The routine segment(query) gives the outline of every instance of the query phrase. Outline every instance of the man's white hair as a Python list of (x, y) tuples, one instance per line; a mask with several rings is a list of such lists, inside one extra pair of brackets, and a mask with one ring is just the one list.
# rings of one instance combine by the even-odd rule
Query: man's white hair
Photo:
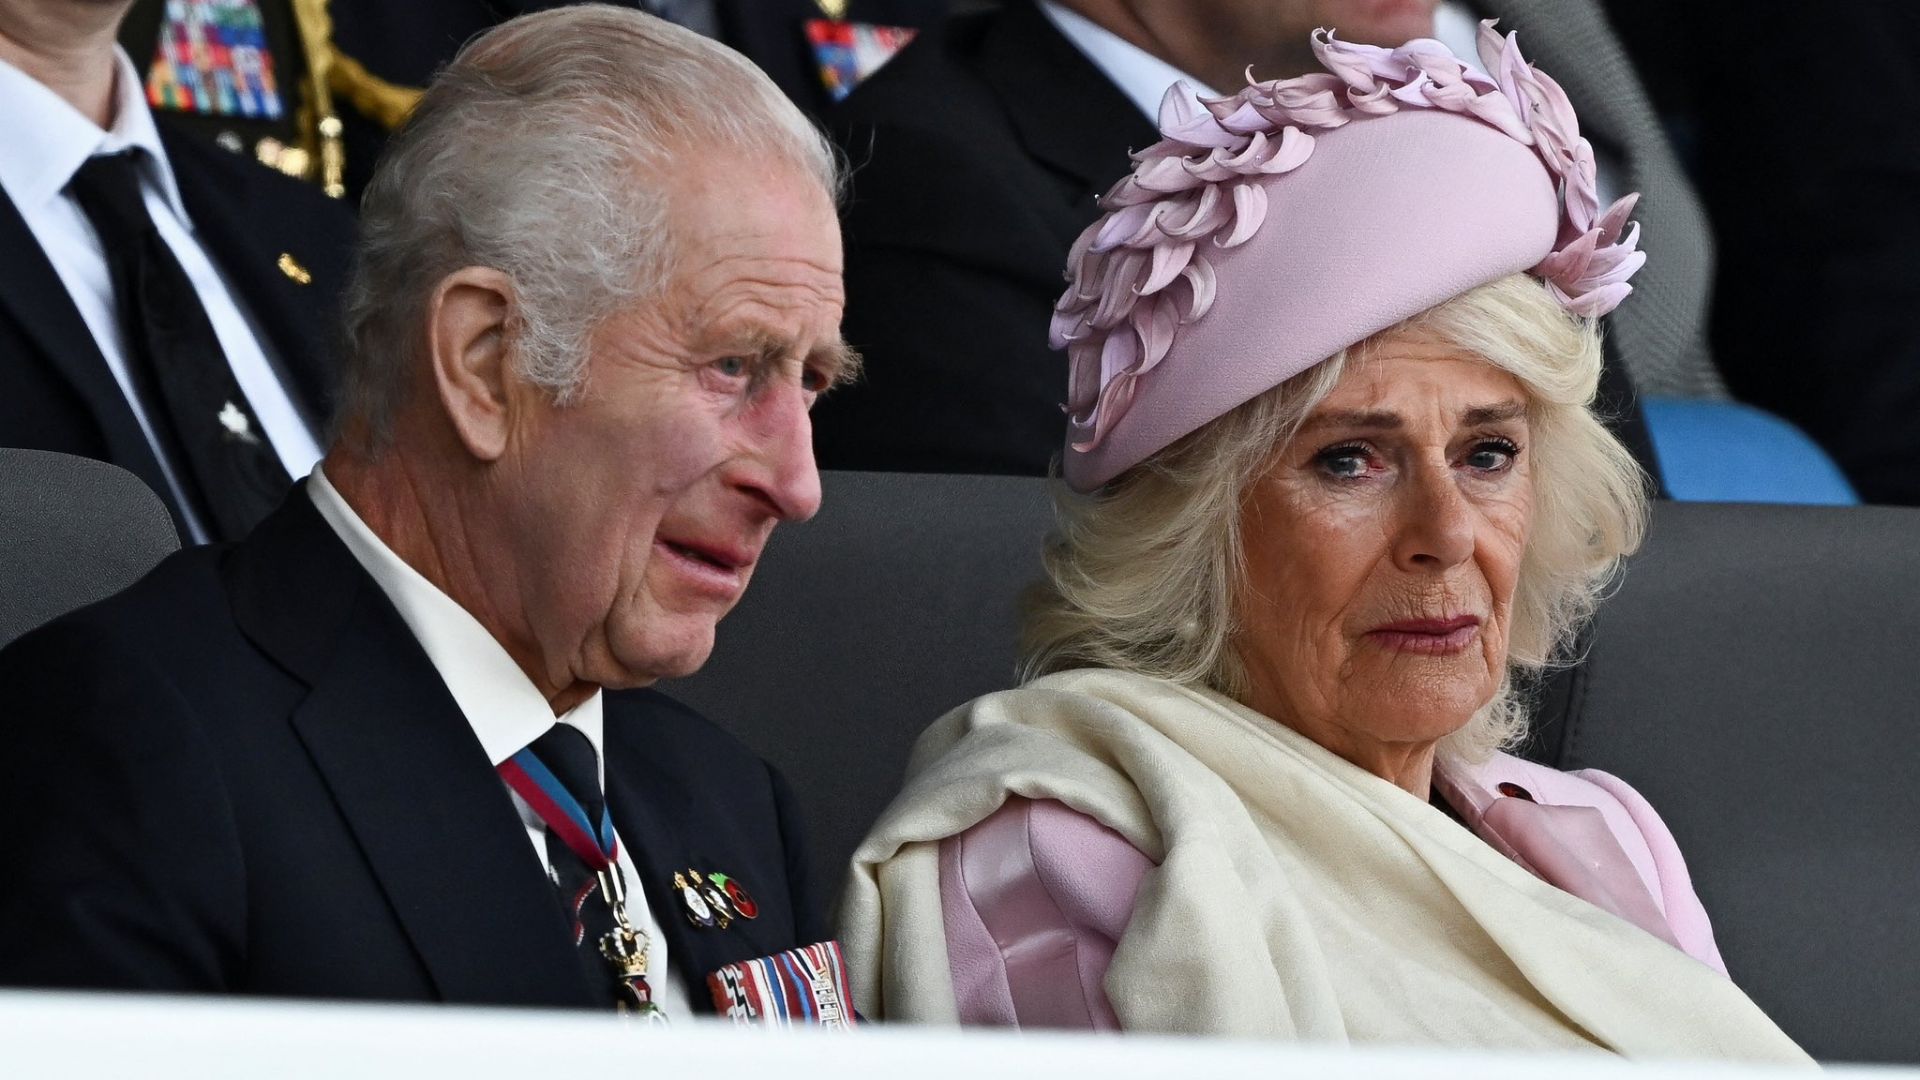
[(704, 167), (713, 148), (746, 160), (776, 161), (812, 178), (836, 200), (844, 184), (839, 159), (821, 133), (756, 66), (736, 52), (663, 20), (608, 4), (581, 4), (516, 18), (473, 39), (434, 80), (402, 130), (389, 143), (363, 199), (356, 267), (347, 294), (339, 430), (375, 449), (384, 444), (426, 352), (425, 309), (444, 277), (468, 265), (494, 268), (512, 279), (513, 362), (519, 375), (567, 403), (584, 381), (590, 335), (605, 317), (663, 291), (674, 273), (673, 219), (666, 192), (675, 170)]

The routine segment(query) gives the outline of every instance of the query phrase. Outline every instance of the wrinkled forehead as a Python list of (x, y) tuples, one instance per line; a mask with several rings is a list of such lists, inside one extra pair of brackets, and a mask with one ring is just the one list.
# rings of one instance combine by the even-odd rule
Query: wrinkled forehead
[(1301, 435), (1326, 430), (1449, 433), (1455, 430), (1526, 422), (1532, 406), (1531, 394), (1519, 378), (1471, 351), (1422, 332), (1399, 331), (1353, 349), (1336, 385), (1310, 410), (1300, 426)]

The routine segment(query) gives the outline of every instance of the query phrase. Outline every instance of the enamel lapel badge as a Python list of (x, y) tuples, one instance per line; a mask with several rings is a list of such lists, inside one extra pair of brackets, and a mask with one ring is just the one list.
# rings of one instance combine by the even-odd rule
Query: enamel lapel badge
[(696, 927), (726, 929), (736, 920), (751, 920), (758, 917), (759, 911), (757, 904), (737, 879), (723, 873), (699, 871), (690, 868), (673, 872), (673, 889), (681, 904), (684, 916)]

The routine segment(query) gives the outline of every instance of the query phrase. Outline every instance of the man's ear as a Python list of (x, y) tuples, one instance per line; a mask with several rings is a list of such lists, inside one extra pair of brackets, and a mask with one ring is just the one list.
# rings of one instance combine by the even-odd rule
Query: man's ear
[(437, 395), (456, 433), (473, 457), (492, 463), (505, 452), (513, 425), (510, 356), (512, 349), (515, 295), (510, 277), (492, 268), (470, 266), (455, 271), (442, 279), (429, 300), (427, 325), (430, 365)]

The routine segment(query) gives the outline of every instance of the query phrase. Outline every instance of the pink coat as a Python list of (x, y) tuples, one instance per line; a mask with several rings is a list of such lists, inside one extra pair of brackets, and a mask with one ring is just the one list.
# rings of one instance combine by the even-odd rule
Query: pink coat
[[(1113, 1030), (1119, 1027), (1104, 990), (1104, 979), (1117, 942), (1131, 917), (1134, 893), (1153, 863), (1110, 828), (1055, 801), (1013, 798), (990, 817), (940, 846), (940, 883), (950, 964), (962, 1023)], [(1622, 918), (1725, 974), (1709, 923), (1672, 835), (1645, 799), (1623, 781), (1597, 769), (1566, 773), (1502, 754), (1482, 766), (1435, 770), (1434, 783), (1475, 834), (1536, 876)]]

